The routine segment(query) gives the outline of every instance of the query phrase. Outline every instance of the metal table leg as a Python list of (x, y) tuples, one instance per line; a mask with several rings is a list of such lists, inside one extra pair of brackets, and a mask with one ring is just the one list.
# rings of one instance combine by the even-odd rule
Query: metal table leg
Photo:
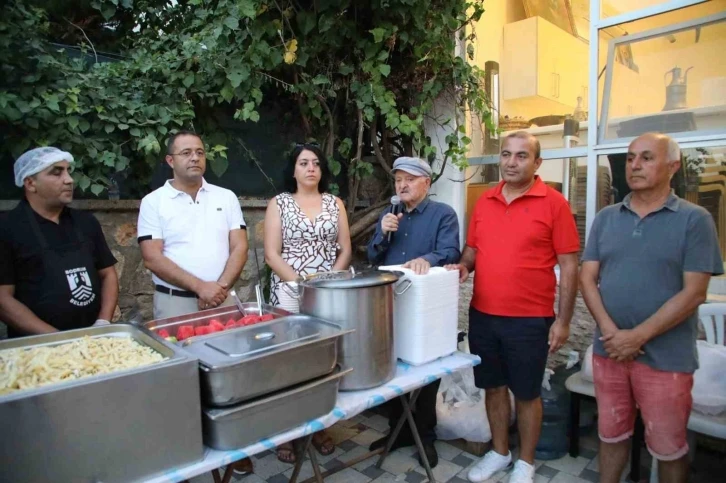
[(225, 471), (224, 476), (220, 478), (219, 469), (212, 470), (212, 475), (215, 483), (230, 483), (233, 473), (233, 465), (231, 464), (226, 467)]
[[(376, 467), (380, 469), (383, 462), (388, 455), (406, 420), (406, 411), (404, 406), (404, 410), (392, 432), (390, 433), (385, 447), (376, 465)], [(417, 389), (412, 392), (410, 398), (411, 406), (414, 406), (421, 389)], [(407, 395), (402, 395), (399, 399), (404, 400)]]
[(405, 397), (400, 398), (404, 408), (404, 413), (409, 423), (410, 428), (415, 442), (419, 452), (419, 455), (424, 465), (430, 483), (435, 483), (436, 481), (433, 474), (421, 440), (411, 411), (411, 407)]
[[(315, 448), (310, 444), (309, 444), (307, 449), (311, 462), (312, 467), (317, 483), (323, 483), (323, 477), (320, 471), (320, 469), (315, 452)], [(312, 436), (311, 439), (312, 442)]]
[[(304, 457), (307, 451), (311, 445), (313, 434), (309, 434), (311, 435), (306, 436), (301, 446), (297, 452), (293, 446), (293, 450), (296, 456), (296, 460), (293, 472), (290, 478), (289, 483), (295, 483), (304, 462)], [(311, 463), (312, 465), (312, 458)]]
[(386, 446), (375, 467), (380, 468), (383, 462), (388, 455), (403, 426), (404, 421), (408, 421), (409, 426), (418, 451), (430, 482), (436, 482), (434, 477), (419, 434), (413, 417), (412, 410), (421, 391), (421, 388), (411, 392), (410, 399), (405, 394), (399, 397), (403, 407), (403, 412), (392, 432), (389, 435)]

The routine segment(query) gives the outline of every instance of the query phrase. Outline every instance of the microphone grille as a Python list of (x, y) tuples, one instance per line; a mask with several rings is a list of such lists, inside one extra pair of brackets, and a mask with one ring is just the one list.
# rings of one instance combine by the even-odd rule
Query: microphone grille
[(395, 195), (391, 197), (390, 201), (392, 205), (396, 205), (400, 204), (400, 200), (399, 196)]

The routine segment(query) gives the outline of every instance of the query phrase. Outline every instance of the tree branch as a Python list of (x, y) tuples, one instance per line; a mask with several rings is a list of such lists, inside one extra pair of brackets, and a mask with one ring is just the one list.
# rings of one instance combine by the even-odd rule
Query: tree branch
[(354, 213), (350, 220), (353, 223), (357, 222), (358, 220), (372, 212), (378, 210), (383, 207), (389, 204), (391, 202), (387, 199), (379, 201), (365, 209)]
[(326, 112), (328, 116), (329, 122), (329, 127), (328, 138), (326, 142), (325, 153), (327, 157), (331, 158), (334, 152), (335, 130), (334, 118), (332, 113), (324, 98), (320, 94), (316, 94), (316, 97)]
[(383, 207), (379, 207), (379, 208), (370, 212), (353, 223), (350, 228), (350, 233), (351, 239), (355, 238), (362, 233), (369, 227), (376, 224), (381, 211), (382, 211)]
[(80, 30), (82, 33), (84, 37), (91, 47), (93, 51), (95, 59), (95, 62), (98, 63), (98, 57), (95, 48), (83, 29), (80, 26), (76, 25), (66, 18), (64, 16), (64, 20), (65, 20), (72, 26)]
[(434, 175), (431, 182), (432, 184), (436, 182), (442, 175), (444, 171), (449, 158), (449, 155), (445, 155), (442, 164), (441, 169), (438, 173)]
[(370, 130), (371, 132), (371, 140), (374, 150), (375, 156), (378, 162), (388, 174), (391, 174), (391, 168), (381, 151), (378, 141), (378, 131), (377, 126), (378, 116), (377, 112), (372, 122)]
[(240, 139), (236, 139), (241, 148), (247, 153), (248, 157), (252, 160), (268, 182), (272, 187), (274, 193), (277, 189), (273, 181), (266, 173), (259, 162), (256, 157), (246, 146)]
[[(363, 113), (362, 109), (358, 108), (357, 107), (358, 130), (357, 137), (356, 154), (350, 165), (350, 169), (354, 169), (357, 163), (361, 162), (363, 145), (364, 125)], [(357, 174), (351, 177), (349, 172), (349, 178), (352, 182), (352, 186), (349, 191), (348, 216), (350, 217), (354, 211), (361, 179)]]
[[(300, 114), (302, 118), (303, 124), (304, 129), (306, 134), (306, 138), (311, 136), (313, 131), (312, 126), (308, 117), (305, 113), (302, 95), (298, 92), (295, 96), (298, 103)], [(299, 85), (299, 80), (297, 70), (294, 70), (294, 78), (295, 86)]]

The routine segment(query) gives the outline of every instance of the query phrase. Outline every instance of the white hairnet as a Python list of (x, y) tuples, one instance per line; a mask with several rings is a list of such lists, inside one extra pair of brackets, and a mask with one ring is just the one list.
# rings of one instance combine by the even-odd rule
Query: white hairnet
[(15, 183), (17, 187), (22, 187), (25, 178), (36, 174), (56, 163), (62, 161), (74, 162), (73, 156), (69, 153), (54, 147), (40, 147), (28, 151), (21, 155), (16, 161), (14, 165)]

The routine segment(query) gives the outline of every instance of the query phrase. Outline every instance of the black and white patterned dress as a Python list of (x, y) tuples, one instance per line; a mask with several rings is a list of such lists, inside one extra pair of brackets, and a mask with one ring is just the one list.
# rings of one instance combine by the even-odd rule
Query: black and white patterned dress
[[(293, 269), (298, 275), (308, 275), (332, 270), (340, 247), (337, 242), (338, 232), (339, 207), (334, 196), (327, 193), (323, 193), (322, 210), (312, 221), (307, 217), (290, 193), (283, 193), (275, 197), (281, 218), (282, 234), (282, 249), (281, 256)], [(271, 279), (270, 301), (272, 305), (279, 305), (280, 301), (279, 291), (282, 281), (273, 271)]]

